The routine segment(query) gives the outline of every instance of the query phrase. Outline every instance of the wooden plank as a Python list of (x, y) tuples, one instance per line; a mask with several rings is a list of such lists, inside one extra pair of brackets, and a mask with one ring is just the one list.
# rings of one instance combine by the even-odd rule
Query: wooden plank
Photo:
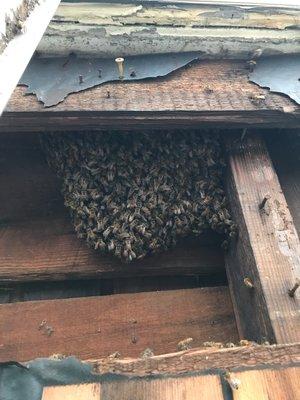
[(164, 354), (144, 359), (112, 359), (107, 358), (91, 361), (94, 371), (98, 374), (116, 373), (131, 376), (144, 376), (156, 374), (160, 375), (181, 374), (196, 371), (203, 373), (214, 371), (251, 368), (256, 367), (282, 367), (292, 365), (300, 365), (300, 343), (297, 344), (260, 346), (256, 345), (228, 348), (216, 348), (195, 349), (168, 354)]
[(187, 274), (207, 276), (216, 275), (224, 275), (224, 266), (223, 253), (219, 246), (220, 240), (217, 235), (204, 235), (198, 239), (190, 239), (181, 241), (176, 248), (165, 253), (128, 265), (110, 256), (104, 256), (88, 248), (84, 242), (79, 240), (74, 233), (68, 213), (63, 204), (63, 199), (60, 193), (60, 182), (46, 164), (45, 158), (41, 150), (37, 135), (8, 134), (2, 136), (0, 143), (0, 185), (1, 189), (0, 194), (0, 281), (7, 282), (42, 280), (58, 280), (97, 277), (161, 275), (180, 275)]
[(222, 389), (219, 376), (213, 375), (208, 375), (206, 376), (178, 377), (159, 379), (142, 379), (134, 380), (134, 379), (118, 381), (108, 381), (103, 382), (101, 390), (101, 400), (130, 400), (134, 399), (149, 400), (167, 400), (198, 399), (201, 392), (201, 398), (208, 400), (223, 400)]
[[(246, 137), (243, 143), (238, 137), (232, 137), (227, 140), (229, 155), (229, 175), (227, 183), (227, 192), (234, 219), (238, 225), (239, 231), (238, 239), (233, 243), (226, 257), (226, 267), (238, 325), (240, 336), (260, 342), (266, 340), (279, 343), (290, 342), (296, 342), (300, 340), (299, 310), (299, 293), (292, 299), (288, 294), (288, 290), (294, 286), (296, 278), (300, 276), (300, 242), (289, 210), (275, 171), (264, 143), (259, 134), (253, 134)], [(250, 279), (255, 288), (248, 288), (244, 282), (245, 277)], [(270, 196), (264, 207), (260, 209), (261, 203), (266, 196)]]
[[(269, 128), (276, 126), (291, 126), (295, 127), (300, 125), (300, 116), (299, 107), (284, 96), (272, 93), (248, 81), (248, 71), (245, 67), (245, 63), (231, 60), (221, 61), (202, 61), (189, 67), (178, 70), (166, 77), (158, 79), (133, 82), (118, 82), (105, 84), (76, 94), (69, 95), (62, 103), (50, 108), (46, 108), (32, 95), (24, 96), (25, 87), (17, 87), (0, 121), (0, 132), (42, 132), (46, 130), (84, 130), (97, 129), (106, 127), (122, 129), (133, 129), (161, 127), (173, 128), (184, 127), (199, 127), (199, 123), (223, 127), (244, 126), (251, 123)], [(255, 100), (258, 95), (266, 98), (260, 101)], [(109, 90), (110, 97), (106, 96)]]
[(300, 139), (299, 132), (293, 131), (286, 131), (283, 136), (279, 134), (275, 135), (266, 136), (268, 147), (282, 188), (285, 196), (299, 236), (300, 232), (300, 200), (299, 202), (300, 194)]
[(102, 255), (87, 247), (85, 243), (77, 238), (73, 231), (70, 221), (65, 218), (58, 220), (41, 220), (34, 223), (24, 223), (0, 228), (0, 282), (9, 282), (43, 280), (56, 280), (86, 278), (96, 277), (101, 278), (137, 276), (174, 275), (194, 275), (211, 276), (224, 274), (224, 264), (222, 250), (218, 245), (201, 245), (201, 240), (182, 240), (175, 249), (128, 264), (123, 263), (114, 257)]
[(215, 375), (208, 375), (206, 376), (180, 377), (161, 379), (142, 379), (137, 380), (131, 379), (116, 379), (107, 379), (101, 383), (93, 384), (44, 387), (42, 400), (130, 400), (134, 399), (153, 400), (170, 400), (197, 399), (200, 392), (204, 400), (223, 400), (222, 390), (219, 377)]
[(252, 399), (267, 400), (271, 399), (274, 400), (295, 400), (300, 398), (299, 376), (300, 372), (300, 367), (289, 367), (291, 368), (279, 369), (268, 369), (247, 371), (234, 373), (235, 377), (240, 380), (240, 385), (238, 389), (233, 391), (233, 400), (248, 400)]
[(207, 288), (117, 295), (61, 300), (40, 301), (8, 304), (0, 305), (0, 362), (13, 359), (19, 361), (57, 354), (74, 355), (82, 359), (94, 358), (108, 355), (116, 351), (127, 356), (136, 356), (149, 347), (157, 354), (172, 351), (176, 351), (178, 342), (188, 337), (193, 337), (195, 347), (208, 340), (217, 341), (237, 341), (237, 333), (228, 289), (224, 287)]
[(71, 385), (65, 386), (55, 386), (45, 387), (43, 390), (42, 400), (103, 400), (101, 394), (101, 385), (98, 383), (92, 383), (90, 384)]
[[(208, 58), (221, 59), (225, 54), (227, 58), (248, 59), (250, 54), (259, 49), (268, 54), (288, 54), (299, 51), (299, 25), (300, 19), (298, 10), (292, 9), (271, 8), (223, 7), (219, 4), (195, 5), (182, 4), (178, 7), (170, 7), (165, 4), (149, 3), (146, 7), (140, 4), (133, 4), (129, 1), (121, 3), (97, 3), (61, 4), (40, 43), (37, 51), (46, 56), (69, 55), (71, 51), (76, 54), (109, 58), (123, 56), (157, 53), (168, 53), (177, 52), (182, 49), (186, 51), (201, 51), (200, 55), (203, 59)], [(74, 38), (74, 31), (78, 32)]]

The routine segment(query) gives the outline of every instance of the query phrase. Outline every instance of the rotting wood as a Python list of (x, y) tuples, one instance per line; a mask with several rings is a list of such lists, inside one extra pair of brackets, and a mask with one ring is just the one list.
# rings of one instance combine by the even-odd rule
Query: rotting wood
[(0, 146), (1, 155), (0, 182), (1, 189), (0, 194), (0, 280), (9, 282), (39, 280), (55, 280), (98, 277), (164, 275), (178, 275), (187, 274), (207, 276), (222, 274), (224, 270), (223, 251), (219, 248), (220, 240), (217, 235), (205, 234), (197, 239), (184, 240), (174, 249), (160, 255), (148, 258), (130, 265), (122, 263), (112, 257), (100, 255), (76, 237), (60, 193), (60, 182), (48, 166), (40, 147), (37, 135), (8, 134), (1, 137)]
[(249, 54), (259, 48), (267, 55), (274, 54), (299, 52), (299, 37), (300, 17), (297, 9), (284, 9), (279, 7), (267, 8), (249, 8), (216, 4), (181, 4), (177, 7), (169, 4), (133, 4), (128, 2), (124, 4), (102, 3), (61, 4), (38, 48), (40, 54), (59, 55), (67, 55), (71, 52), (79, 54), (97, 55), (97, 57), (115, 57), (141, 54), (166, 53), (181, 51), (200, 51), (204, 58), (249, 58)]
[(207, 288), (128, 294), (60, 300), (41, 301), (17, 303), (0, 305), (0, 361), (16, 360), (21, 361), (58, 354), (73, 355), (83, 359), (88, 359), (106, 356), (117, 351), (124, 356), (136, 356), (149, 347), (157, 354), (175, 350), (178, 342), (187, 337), (193, 337), (195, 346), (199, 346), (205, 341), (237, 341), (236, 327), (229, 292), (225, 286), (215, 288)]
[[(249, 82), (247, 76), (248, 72), (244, 62), (232, 61), (203, 61), (184, 69), (176, 71), (169, 76), (159, 79), (136, 82), (118, 82), (106, 84), (75, 94), (71, 94), (62, 103), (50, 108), (45, 108), (39, 103), (34, 95), (24, 95), (25, 88), (17, 87), (0, 121), (0, 132), (42, 132), (46, 130), (86, 130), (104, 128), (133, 129), (161, 127), (167, 128), (190, 127), (199, 127), (199, 123), (209, 125), (228, 127), (245, 126), (252, 124), (269, 128), (283, 126), (300, 126), (300, 108), (284, 96), (272, 93)], [(255, 100), (258, 95), (260, 100)]]
[(219, 371), (225, 369), (231, 370), (249, 368), (272, 367), (284, 367), (292, 364), (299, 365), (300, 361), (300, 343), (294, 344), (263, 346), (247, 346), (221, 349), (217, 348), (194, 349), (175, 353), (165, 354), (155, 356), (145, 359), (113, 359), (105, 358), (98, 360), (90, 360), (93, 366), (95, 373), (100, 374), (113, 373), (134, 376), (163, 375), (188, 373), (192, 371), (196, 372)]
[(240, 384), (238, 390), (233, 390), (233, 400), (247, 400), (251, 399), (268, 400), (270, 399), (275, 400), (295, 400), (300, 398), (299, 376), (300, 368), (294, 367), (284, 368), (278, 370), (270, 369), (256, 370), (239, 372), (234, 374), (235, 378), (239, 380)]
[[(239, 228), (238, 238), (231, 246), (226, 256), (226, 269), (238, 326), (241, 337), (261, 342), (265, 340), (280, 343), (300, 341), (299, 306), (299, 295), (291, 298), (288, 294), (300, 272), (300, 242), (289, 210), (279, 182), (263, 140), (259, 134), (251, 133), (242, 142), (239, 136), (231, 136), (226, 139), (229, 155), (229, 174), (227, 182), (227, 194), (231, 206), (233, 217)], [(244, 283), (244, 278), (249, 278), (255, 287), (250, 289)], [(260, 211), (259, 206), (266, 195), (268, 199), (264, 207)]]

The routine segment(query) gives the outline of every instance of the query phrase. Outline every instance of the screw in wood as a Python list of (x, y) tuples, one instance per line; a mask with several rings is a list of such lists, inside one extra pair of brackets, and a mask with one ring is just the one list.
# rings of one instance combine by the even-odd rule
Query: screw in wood
[(241, 384), (241, 381), (237, 378), (231, 373), (227, 371), (226, 371), (224, 375), (225, 380), (227, 381), (230, 386), (232, 390), (238, 390)]
[(289, 289), (288, 293), (290, 297), (294, 297), (295, 293), (299, 287), (300, 285), (300, 278), (296, 278), (296, 281), (293, 287), (294, 288)]
[(124, 58), (119, 57), (115, 59), (115, 61), (117, 64), (118, 69), (119, 73), (119, 79), (124, 79)]
[(254, 286), (251, 280), (249, 279), (251, 278), (245, 277), (247, 278), (243, 278), (245, 279), (243, 280), (246, 287), (252, 289), (254, 288)]
[(79, 75), (79, 84), (82, 84), (83, 82), (83, 76), (81, 75)]
[(267, 201), (269, 200), (271, 196), (269, 195), (265, 195), (263, 199), (259, 205), (259, 210), (263, 210), (265, 206)]

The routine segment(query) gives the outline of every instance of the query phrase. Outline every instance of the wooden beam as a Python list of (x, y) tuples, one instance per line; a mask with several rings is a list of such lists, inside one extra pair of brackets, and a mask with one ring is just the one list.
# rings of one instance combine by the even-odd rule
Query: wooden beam
[(114, 257), (103, 255), (87, 247), (86, 243), (78, 239), (74, 233), (68, 216), (65, 218), (53, 220), (48, 219), (44, 220), (30, 221), (10, 226), (1, 226), (0, 231), (0, 281), (9, 283), (21, 281), (77, 279), (82, 278), (104, 278), (137, 276), (190, 275), (211, 276), (224, 273), (224, 260), (222, 250), (217, 244), (213, 245), (201, 244), (201, 240), (182, 240), (177, 247), (164, 253), (128, 264), (123, 263)]
[(299, 236), (300, 234), (300, 154), (300, 132), (291, 130), (290, 132), (286, 131), (283, 137), (280, 132), (276, 135), (272, 135), (266, 137), (269, 150), (282, 188), (284, 193)]
[(149, 347), (157, 354), (176, 351), (178, 342), (189, 337), (193, 337), (195, 346), (199, 346), (205, 341), (237, 341), (237, 334), (229, 292), (225, 286), (215, 288), (206, 288), (116, 295), (97, 297), (17, 303), (0, 305), (0, 361), (16, 360), (21, 361), (33, 359), (37, 357), (47, 357), (55, 353), (77, 356), (82, 359), (87, 359), (105, 356), (117, 351), (126, 356), (136, 356)]
[(255, 133), (247, 135), (243, 141), (238, 137), (230, 137), (227, 141), (229, 156), (229, 176), (227, 182), (227, 192), (234, 219), (238, 225), (239, 231), (238, 238), (232, 245), (226, 257), (226, 268), (239, 330), (240, 336), (260, 342), (266, 340), (279, 343), (300, 341), (299, 308), (300, 293), (296, 293), (295, 297), (291, 298), (288, 294), (289, 289), (293, 287), (300, 274), (300, 244), (298, 235), (275, 171), (262, 137)]
[(142, 376), (153, 375), (154, 371), (158, 375), (182, 374), (190, 372), (191, 370), (203, 373), (223, 370), (246, 369), (253, 368), (280, 367), (280, 368), (291, 365), (300, 365), (300, 343), (296, 344), (263, 346), (246, 346), (220, 349), (216, 348), (194, 349), (186, 351), (160, 355), (151, 357), (147, 359), (111, 359), (105, 358), (98, 360), (91, 361), (94, 371), (99, 374), (115, 373), (130, 376)]
[[(188, 68), (178, 70), (166, 77), (158, 79), (132, 82), (116, 82), (98, 86), (92, 89), (69, 95), (62, 103), (50, 108), (44, 108), (33, 95), (24, 96), (25, 89), (20, 86), (16, 89), (0, 121), (0, 132), (40, 132), (52, 130), (56, 131), (101, 129), (105, 128), (132, 129), (163, 127), (167, 128), (190, 127), (198, 128), (199, 124), (229, 128), (245, 126), (252, 124), (268, 128), (281, 126), (288, 127), (300, 126), (300, 108), (286, 97), (272, 93), (248, 81), (248, 71), (243, 62), (223, 60), (224, 61), (206, 61), (200, 62)], [(111, 98), (106, 98), (108, 90)]]

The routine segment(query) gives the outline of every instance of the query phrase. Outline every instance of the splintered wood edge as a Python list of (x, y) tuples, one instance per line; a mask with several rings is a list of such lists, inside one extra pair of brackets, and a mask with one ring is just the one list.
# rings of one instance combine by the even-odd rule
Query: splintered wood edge
[(220, 369), (236, 369), (278, 366), (282, 367), (287, 365), (294, 364), (300, 365), (300, 343), (276, 345), (252, 345), (240, 347), (228, 348), (197, 348), (190, 350), (137, 359), (130, 358), (120, 359), (109, 357), (97, 360), (88, 360), (87, 362), (92, 364), (93, 372), (97, 374), (101, 374), (112, 373), (133, 376), (159, 375), (210, 371)]

